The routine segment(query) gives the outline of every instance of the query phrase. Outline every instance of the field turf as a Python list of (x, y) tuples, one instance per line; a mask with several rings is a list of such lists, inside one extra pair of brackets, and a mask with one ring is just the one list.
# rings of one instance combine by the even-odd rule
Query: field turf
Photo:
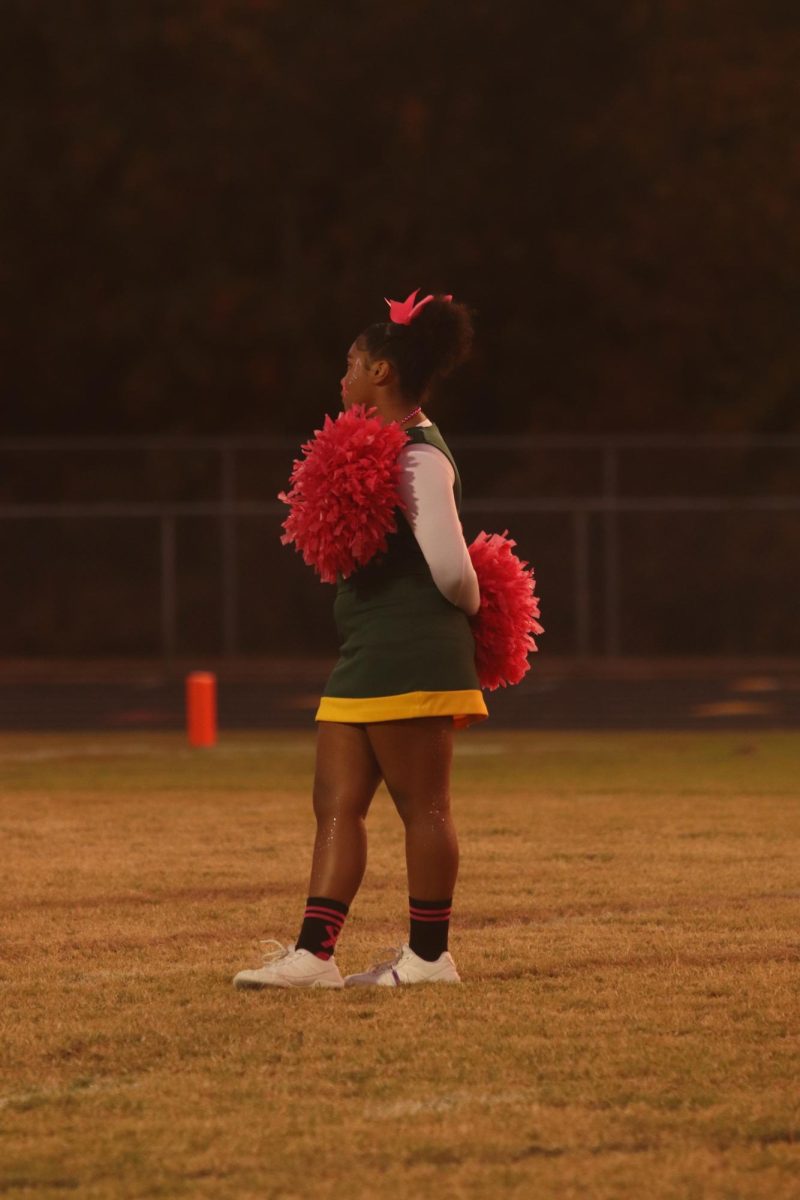
[[(176, 735), (12, 736), (0, 737), (0, 834), (3, 843), (0, 1089), (0, 1196), (8, 1198), (296, 1200), (385, 1195), (556, 1200), (790, 1200), (800, 1195), (800, 740), (794, 733), (503, 733), (488, 727), (459, 735), (453, 791), (463, 858), (450, 944), (465, 981), (462, 987), (332, 992), (236, 992), (229, 983), (236, 970), (260, 962), (259, 938), (295, 938), (304, 901), (313, 825), (310, 809), (314, 738), (305, 734), (229, 735), (212, 751), (190, 751)], [(370, 813), (370, 863), (337, 952), (343, 972), (363, 969), (406, 935), (402, 828), (383, 789)]]

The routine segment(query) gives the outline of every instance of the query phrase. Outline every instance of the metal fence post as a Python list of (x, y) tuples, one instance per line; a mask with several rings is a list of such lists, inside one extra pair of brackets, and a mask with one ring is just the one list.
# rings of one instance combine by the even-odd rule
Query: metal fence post
[(173, 661), (176, 651), (176, 624), (177, 588), (176, 549), (176, 526), (175, 517), (168, 513), (162, 513), (160, 521), (161, 593), (161, 632), (162, 654), (167, 663)]
[(586, 509), (576, 508), (573, 512), (574, 540), (575, 607), (575, 651), (578, 656), (588, 656), (590, 649), (590, 608), (589, 585), (589, 539), (588, 532), (589, 514)]
[(237, 524), (234, 510), (236, 502), (236, 477), (235, 446), (225, 442), (221, 447), (221, 499), (223, 507), (221, 522), (222, 598), (222, 644), (225, 655), (236, 655), (238, 648), (238, 574), (237, 551)]
[(604, 574), (605, 596), (605, 626), (604, 649), (607, 656), (611, 657), (620, 655), (620, 612), (619, 563), (619, 522), (617, 506), (618, 490), (618, 457), (616, 444), (608, 441), (604, 447), (603, 462), (603, 490), (605, 506), (604, 517)]

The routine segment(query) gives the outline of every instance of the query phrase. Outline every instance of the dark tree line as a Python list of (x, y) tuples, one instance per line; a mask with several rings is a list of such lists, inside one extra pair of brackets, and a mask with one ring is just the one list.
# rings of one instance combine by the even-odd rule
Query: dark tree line
[(793, 0), (738, 5), (706, 0), (585, 0), (571, 5), (485, 0), (351, 0), (177, 0), (160, 2), (7, 0), (3, 17), (4, 314), (2, 322), (5, 433), (307, 431), (336, 402), (343, 357), (353, 333), (384, 310), (383, 295), (402, 297), (414, 287), (452, 291), (476, 308), (481, 352), (440, 400), (449, 428), (548, 431), (797, 430), (800, 426), (798, 147), (800, 16)]

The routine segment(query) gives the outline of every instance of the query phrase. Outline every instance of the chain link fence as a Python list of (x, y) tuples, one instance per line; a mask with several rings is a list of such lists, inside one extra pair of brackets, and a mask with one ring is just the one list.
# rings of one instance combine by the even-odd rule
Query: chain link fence
[[(326, 653), (333, 647), (332, 588), (321, 585), (294, 552), (280, 544), (280, 525), (288, 510), (275, 497), (286, 482), (299, 442), (290, 438), (193, 438), (0, 439), (0, 548), (3, 564), (0, 604), (0, 654), (13, 657), (135, 655), (225, 654)], [(548, 654), (618, 657), (628, 655), (779, 655), (800, 653), (797, 613), (800, 584), (800, 437), (550, 436), (450, 438), (464, 481), (463, 525), (468, 542), (481, 529), (511, 532), (521, 553), (535, 568)]]

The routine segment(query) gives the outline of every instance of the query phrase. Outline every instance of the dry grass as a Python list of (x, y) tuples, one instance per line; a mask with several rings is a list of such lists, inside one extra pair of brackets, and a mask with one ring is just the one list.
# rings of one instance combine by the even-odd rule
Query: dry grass
[[(4, 844), (0, 1192), (5, 1197), (166, 1198), (353, 1198), (387, 1191), (413, 1197), (636, 1198), (790, 1200), (800, 1189), (800, 1104), (798, 1100), (798, 871), (800, 748), (794, 734), (504, 734), (487, 729), (460, 735), (455, 789), (463, 855), (452, 946), (466, 981), (462, 988), (350, 993), (237, 993), (229, 986), (236, 969), (258, 963), (258, 937), (294, 937), (304, 894), (312, 825), (308, 805), (314, 743), (306, 735), (228, 736), (215, 752), (191, 753), (173, 736), (0, 738), (0, 823)], [(384, 792), (371, 813), (371, 866), (339, 948), (343, 970), (360, 969), (405, 933), (401, 830)]]

